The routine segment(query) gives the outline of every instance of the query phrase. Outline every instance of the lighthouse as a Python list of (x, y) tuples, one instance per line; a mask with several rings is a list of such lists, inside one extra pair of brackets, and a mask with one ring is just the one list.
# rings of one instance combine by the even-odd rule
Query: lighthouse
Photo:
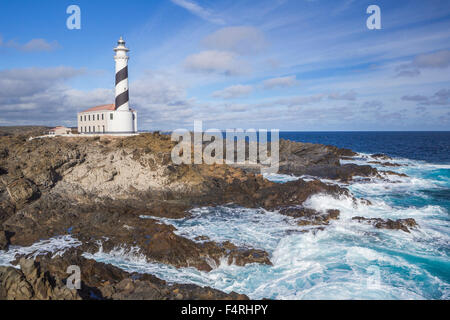
[(114, 58), (115, 62), (115, 105), (117, 110), (124, 111), (129, 111), (129, 101), (128, 78), (128, 62), (129, 58), (127, 54), (130, 50), (125, 46), (125, 42), (121, 36), (118, 42), (117, 47), (113, 48), (116, 54)]
[(136, 111), (130, 108), (129, 101), (128, 63), (129, 58), (128, 53), (130, 51), (126, 46), (123, 37), (120, 37), (114, 50), (115, 54), (114, 58), (115, 62), (115, 103), (98, 106), (88, 109), (78, 113), (78, 132), (81, 134), (131, 134), (137, 132), (137, 115)]

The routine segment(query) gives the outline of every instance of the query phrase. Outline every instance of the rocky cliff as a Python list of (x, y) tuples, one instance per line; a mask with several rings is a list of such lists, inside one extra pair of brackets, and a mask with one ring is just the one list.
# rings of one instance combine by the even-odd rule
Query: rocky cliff
[[(160, 262), (178, 267), (194, 267), (208, 272), (223, 260), (239, 265), (251, 263), (271, 264), (269, 253), (250, 247), (240, 247), (230, 242), (194, 241), (177, 235), (173, 226), (162, 224), (158, 217), (179, 218), (190, 216), (189, 209), (199, 206), (213, 206), (233, 203), (240, 206), (273, 210), (299, 219), (299, 224), (323, 226), (333, 219), (340, 218), (337, 209), (326, 213), (303, 209), (302, 203), (315, 193), (326, 193), (336, 196), (349, 193), (345, 188), (315, 180), (307, 181), (301, 179), (283, 184), (272, 183), (248, 168), (223, 165), (174, 165), (171, 161), (170, 153), (174, 145), (169, 136), (153, 133), (123, 138), (116, 137), (78, 138), (60, 137), (30, 140), (29, 135), (20, 133), (0, 135), (0, 250), (5, 250), (11, 245), (28, 246), (40, 240), (70, 234), (81, 242), (81, 246), (58, 259), (40, 258), (39, 262), (20, 262), (21, 270), (5, 266), (0, 269), (0, 298), (33, 299), (86, 299), (91, 297), (110, 299), (141, 298), (146, 299), (221, 298), (246, 298), (235, 294), (227, 295), (216, 290), (191, 286), (169, 286), (161, 280), (147, 275), (131, 275), (116, 268), (80, 257), (81, 252), (97, 252), (100, 246), (106, 252), (118, 247), (137, 247), (148, 261)], [(327, 146), (280, 141), (280, 173), (313, 176), (349, 182), (353, 176), (377, 176), (377, 170), (369, 166), (341, 165), (340, 158), (354, 155), (353, 151)], [(85, 270), (91, 270), (84, 275), (85, 287), (81, 293), (64, 290), (62, 283), (68, 275), (61, 272), (73, 259)]]

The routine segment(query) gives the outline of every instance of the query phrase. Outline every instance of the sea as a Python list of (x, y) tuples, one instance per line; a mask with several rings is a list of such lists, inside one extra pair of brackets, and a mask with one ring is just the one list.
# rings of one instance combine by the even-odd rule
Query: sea
[[(382, 178), (356, 179), (353, 183), (340, 185), (349, 189), (353, 196), (370, 200), (371, 204), (344, 196), (336, 198), (323, 194), (314, 195), (307, 200), (305, 205), (316, 210), (339, 209), (341, 213), (339, 220), (334, 221), (321, 232), (311, 227), (299, 227), (293, 218), (262, 209), (250, 209), (232, 205), (216, 207), (201, 207), (193, 209), (191, 218), (171, 219), (160, 218), (161, 222), (175, 226), (178, 234), (194, 240), (197, 236), (202, 235), (219, 242), (228, 240), (238, 245), (267, 250), (273, 265), (250, 264), (245, 266), (227, 265), (225, 256), (219, 265), (212, 262), (213, 271), (203, 272), (193, 268), (178, 268), (146, 260), (138, 248), (119, 248), (105, 253), (101, 247), (97, 253), (84, 253), (85, 257), (117, 266), (125, 270), (152, 274), (169, 282), (186, 283), (208, 286), (228, 292), (234, 291), (248, 295), (251, 299), (386, 299), (390, 300), (425, 299), (449, 300), (450, 293), (450, 132), (280, 132), (280, 138), (296, 141), (325, 144), (351, 149), (359, 154), (355, 157), (341, 162), (363, 164), (376, 160), (370, 155), (381, 152), (393, 158), (387, 162), (396, 163), (398, 167), (382, 167), (376, 164), (369, 164), (381, 170), (391, 170), (408, 176), (388, 175)], [(32, 253), (36, 255), (49, 252), (60, 254), (68, 247), (81, 245), (78, 240), (66, 235), (35, 243), (32, 247), (13, 247), (7, 252), (0, 251), (0, 265), (9, 265), (16, 255), (22, 253)], [(388, 219), (414, 218), (419, 225), (409, 233), (398, 230), (378, 229), (371, 225), (351, 220), (355, 216)], [(265, 177), (280, 184), (300, 178), (312, 178), (273, 174)], [(152, 217), (140, 216), (145, 220)]]

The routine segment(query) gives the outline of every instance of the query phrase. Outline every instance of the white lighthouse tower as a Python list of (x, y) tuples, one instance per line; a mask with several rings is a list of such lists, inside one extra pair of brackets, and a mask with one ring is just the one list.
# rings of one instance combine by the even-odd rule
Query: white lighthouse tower
[(129, 111), (129, 102), (128, 79), (128, 62), (129, 58), (126, 53), (130, 50), (125, 46), (125, 42), (121, 36), (118, 42), (117, 47), (113, 48), (116, 53), (114, 58), (115, 60), (115, 98), (115, 102), (116, 110), (123, 111)]
[(128, 67), (128, 55), (129, 49), (125, 47), (125, 42), (121, 36), (115, 48), (114, 47), (115, 54), (114, 58), (115, 62), (115, 104), (103, 105), (91, 108), (78, 113), (78, 132), (84, 134), (128, 134), (137, 132), (137, 115), (136, 111), (131, 109), (129, 105)]

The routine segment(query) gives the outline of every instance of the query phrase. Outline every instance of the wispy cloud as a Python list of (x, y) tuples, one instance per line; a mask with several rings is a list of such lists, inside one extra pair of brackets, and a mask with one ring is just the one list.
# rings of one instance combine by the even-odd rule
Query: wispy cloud
[(225, 21), (221, 18), (216, 15), (211, 11), (204, 8), (198, 4), (193, 1), (183, 0), (171, 0), (171, 2), (187, 10), (193, 14), (205, 20), (215, 24), (221, 25), (225, 24)]
[(420, 69), (444, 69), (450, 66), (450, 50), (440, 50), (440, 51), (424, 54), (417, 55), (412, 62), (400, 65), (397, 69), (398, 72), (396, 76), (399, 77), (403, 76), (408, 77), (413, 77), (417, 76), (421, 74)]
[(11, 40), (7, 42), (3, 42), (0, 35), (0, 46), (17, 49), (17, 50), (25, 52), (47, 52), (52, 51), (61, 47), (57, 41), (48, 42), (47, 40), (40, 38), (33, 39), (23, 44), (20, 43), (14, 40)]
[(234, 75), (239, 75), (248, 72), (249, 66), (242, 61), (238, 59), (234, 53), (225, 51), (209, 50), (211, 51), (203, 51), (199, 53), (191, 55), (186, 58), (184, 63), (185, 67), (188, 71), (194, 72), (207, 73), (212, 73), (221, 74), (229, 76)]
[(329, 95), (329, 99), (332, 100), (345, 100), (352, 101), (356, 100), (356, 94), (354, 91), (350, 91), (343, 94), (339, 93), (332, 93)]
[(215, 91), (212, 95), (213, 97), (226, 99), (230, 99), (239, 98), (247, 96), (253, 91), (253, 87), (249, 85), (234, 85), (219, 91)]
[(203, 43), (208, 49), (231, 51), (240, 54), (253, 54), (261, 52), (268, 44), (263, 33), (257, 28), (249, 26), (236, 26), (234, 27), (229, 27), (223, 28), (206, 37), (203, 41)]
[(296, 80), (296, 76), (288, 76), (286, 77), (278, 77), (269, 79), (264, 81), (263, 84), (263, 88), (265, 89), (282, 88), (291, 87), (297, 84), (299, 82)]
[(407, 95), (402, 97), (402, 100), (407, 101), (417, 102), (420, 105), (424, 105), (428, 106), (435, 105), (442, 105), (440, 106), (449, 105), (450, 103), (450, 89), (441, 89), (431, 96), (417, 95)]

